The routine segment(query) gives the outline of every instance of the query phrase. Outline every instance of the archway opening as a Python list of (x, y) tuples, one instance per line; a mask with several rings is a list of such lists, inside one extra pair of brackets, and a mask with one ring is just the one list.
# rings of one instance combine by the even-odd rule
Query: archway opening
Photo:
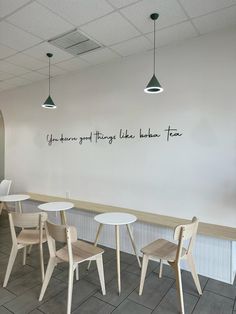
[(3, 116), (1, 110), (0, 111), (0, 181), (4, 179), (5, 175), (5, 142), (5, 134), (4, 121)]

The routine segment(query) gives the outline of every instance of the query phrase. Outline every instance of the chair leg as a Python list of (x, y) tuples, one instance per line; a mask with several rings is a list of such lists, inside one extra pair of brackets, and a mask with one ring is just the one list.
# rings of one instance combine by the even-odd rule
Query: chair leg
[(101, 254), (100, 256), (96, 258), (96, 262), (99, 276), (102, 292), (103, 295), (106, 295), (105, 284), (104, 274), (103, 263), (103, 259)]
[(140, 286), (139, 291), (139, 295), (142, 295), (144, 284), (145, 279), (147, 270), (148, 262), (149, 259), (147, 255), (144, 254), (143, 257), (142, 264), (141, 273)]
[(134, 241), (134, 237), (129, 224), (126, 225), (128, 233), (130, 238), (134, 253), (135, 253), (139, 266), (141, 269), (141, 264), (137, 251), (136, 246)]
[(2, 201), (0, 204), (0, 216), (1, 214), (3, 209), (4, 203)]
[(187, 262), (193, 278), (195, 284), (198, 291), (199, 295), (202, 295), (202, 291), (198, 275), (196, 271), (195, 264), (193, 258), (191, 254), (188, 254), (187, 257)]
[(79, 264), (77, 264), (76, 267), (75, 272), (76, 270), (76, 280), (79, 280)]
[(120, 262), (120, 234), (119, 229), (120, 231), (119, 225), (115, 225), (116, 242), (116, 248), (117, 270), (118, 289), (118, 293), (120, 296), (121, 290), (121, 279)]
[(71, 314), (71, 308), (72, 300), (73, 284), (73, 278), (74, 274), (73, 269), (73, 265), (70, 265), (69, 268), (69, 272), (68, 287), (68, 291), (67, 308), (67, 314)]
[(55, 258), (50, 258), (48, 263), (46, 272), (45, 276), (41, 290), (39, 298), (39, 301), (42, 301), (44, 295), (50, 279), (52, 275), (54, 269), (56, 265)]
[[(96, 236), (94, 244), (94, 246), (98, 246), (97, 245), (99, 239), (99, 236), (103, 226), (103, 224), (99, 224), (99, 225)], [(91, 260), (90, 260), (87, 267), (87, 271), (88, 271), (91, 265)]]
[(160, 259), (160, 265), (159, 274), (159, 278), (162, 278), (163, 268), (163, 261), (164, 260)]
[(43, 249), (43, 244), (41, 243), (39, 244), (40, 258), (40, 263), (41, 271), (42, 283), (44, 280), (44, 275), (45, 277), (44, 268), (44, 264)]
[(14, 263), (17, 253), (18, 250), (17, 247), (13, 246), (11, 251), (9, 259), (7, 268), (4, 280), (3, 287), (6, 287), (12, 270)]
[(169, 263), (174, 269), (176, 276), (176, 284), (179, 297), (180, 307), (180, 313), (183, 314), (185, 313), (184, 309), (184, 305), (183, 292), (182, 285), (181, 270), (179, 265), (174, 263), (170, 263), (169, 261)]
[(32, 245), (30, 245), (28, 251), (27, 255), (28, 253), (28, 257), (29, 256), (31, 252), (32, 248)]
[(23, 265), (27, 264), (26, 263), (26, 256), (27, 250), (27, 246), (23, 247)]

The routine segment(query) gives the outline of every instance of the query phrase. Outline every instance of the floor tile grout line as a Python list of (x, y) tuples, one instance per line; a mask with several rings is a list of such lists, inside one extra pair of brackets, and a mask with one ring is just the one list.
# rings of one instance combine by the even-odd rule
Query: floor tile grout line
[(44, 314), (46, 313), (44, 312), (38, 308), (35, 308), (34, 310), (29, 313), (31, 313), (36, 309), (40, 312)]
[(2, 305), (8, 312), (9, 310), (9, 312), (14, 314), (14, 312), (13, 312), (3, 305)]
[[(16, 297), (18, 296), (13, 292), (12, 292), (6, 287), (2, 287), (5, 289), (10, 293), (14, 295)], [(8, 302), (4, 303), (5, 304)]]
[[(129, 296), (139, 287), (140, 283), (140, 281), (137, 286), (133, 289), (131, 293), (127, 295), (126, 299), (130, 300), (137, 304), (141, 305), (148, 309), (152, 310), (152, 309), (144, 305), (134, 301), (135, 300), (130, 299)], [(147, 277), (148, 278), (150, 276), (151, 272), (150, 273)]]
[(233, 312), (236, 305), (236, 296), (234, 301), (233, 308)]
[[(172, 284), (163, 296), (159, 302), (152, 311), (152, 314), (156, 308), (160, 305), (162, 301), (166, 296), (175, 284), (175, 279)], [(172, 279), (173, 281), (173, 278)]]
[[(97, 289), (95, 289), (93, 293), (92, 291), (91, 294), (90, 294), (81, 301), (81, 303), (79, 303), (79, 305), (74, 309), (73, 310), (71, 313), (74, 314), (72, 313), (76, 310), (90, 298), (93, 297), (94, 294), (97, 293)], [(73, 304), (72, 305), (73, 307)]]
[(113, 306), (115, 309), (120, 305), (116, 306), (115, 305), (110, 303), (107, 301), (103, 300), (99, 298), (94, 294), (93, 297), (100, 301), (101, 301), (107, 304), (108, 305)]
[(199, 302), (200, 301), (200, 297), (198, 297), (198, 299), (195, 305), (194, 306), (192, 311), (191, 314), (194, 313), (195, 309), (196, 309), (197, 305)]
[(204, 291), (206, 291), (216, 295), (219, 296), (226, 298), (230, 300), (233, 300), (235, 303), (235, 298), (231, 298), (227, 296), (221, 294), (208, 289), (204, 289)]
[(139, 303), (134, 300), (127, 297), (126, 299), (128, 299), (128, 300), (133, 302), (134, 303), (143, 307), (149, 310), (153, 311), (153, 309), (143, 304)]

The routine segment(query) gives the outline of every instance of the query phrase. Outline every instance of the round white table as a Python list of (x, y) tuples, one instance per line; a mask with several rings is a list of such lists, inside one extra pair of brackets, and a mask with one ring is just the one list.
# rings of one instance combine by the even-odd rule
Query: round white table
[(70, 202), (48, 202), (50, 203), (45, 203), (38, 206), (39, 209), (44, 211), (53, 212), (58, 212), (59, 210), (61, 219), (61, 224), (65, 225), (67, 223), (66, 218), (65, 211), (70, 209), (74, 207), (74, 204)]
[[(127, 229), (131, 242), (135, 255), (136, 255), (139, 266), (141, 269), (141, 264), (137, 252), (135, 244), (134, 239), (130, 226), (130, 224), (136, 221), (137, 217), (131, 214), (126, 213), (122, 212), (107, 212), (109, 213), (105, 213), (97, 215), (94, 218), (99, 224), (98, 230), (96, 236), (94, 244), (96, 246), (98, 242), (99, 236), (99, 235), (104, 224), (107, 225), (114, 225), (115, 227), (116, 239), (116, 246), (117, 264), (117, 268), (118, 288), (118, 292), (120, 295), (121, 291), (120, 267), (120, 244), (119, 227), (122, 225), (126, 225)], [(89, 262), (87, 270), (91, 266)]]
[(18, 203), (19, 212), (22, 213), (22, 209), (21, 202), (30, 198), (30, 196), (29, 195), (21, 194), (11, 194), (13, 195), (0, 196), (0, 202), (2, 202), (2, 207), (4, 203), (5, 204), (7, 209), (7, 203), (10, 202), (15, 202), (16, 206), (15, 208), (17, 211), (17, 205)]

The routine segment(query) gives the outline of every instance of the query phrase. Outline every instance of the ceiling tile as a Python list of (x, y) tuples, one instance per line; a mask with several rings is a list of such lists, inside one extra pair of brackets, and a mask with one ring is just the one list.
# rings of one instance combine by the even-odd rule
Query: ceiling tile
[[(52, 65), (50, 71), (51, 69), (51, 74), (52, 78), (53, 76), (62, 75), (66, 73), (66, 71), (54, 65)], [(38, 73), (48, 76), (49, 70), (48, 66), (37, 70)]]
[(19, 8), (24, 5), (28, 2), (31, 2), (28, 0), (0, 0), (0, 16), (1, 18), (6, 16), (6, 15), (10, 14)]
[(191, 17), (195, 17), (209, 13), (214, 11), (217, 10), (225, 8), (234, 4), (236, 4), (236, 0), (196, 0), (179, 0), (189, 15)]
[(226, 9), (213, 13), (197, 18), (196, 18), (192, 20), (195, 25), (198, 29), (201, 34), (207, 33), (218, 29), (225, 28), (231, 26), (236, 25), (236, 6), (233, 6), (233, 7)]
[(16, 50), (5, 46), (1, 44), (0, 45), (0, 59), (2, 59), (9, 56), (16, 54), (17, 52)]
[(9, 73), (3, 72), (0, 71), (0, 81), (1, 81), (14, 77), (14, 75)]
[(15, 49), (19, 51), (33, 46), (41, 41), (40, 39), (4, 21), (0, 22), (0, 43), (9, 47)]
[(44, 42), (40, 44), (24, 51), (25, 54), (33, 57), (44, 62), (48, 62), (48, 58), (45, 54), (49, 52), (53, 54), (53, 58), (52, 56), (51, 61), (52, 64), (55, 63), (69, 59), (73, 57), (72, 55), (68, 53), (63, 50), (58, 48), (51, 44), (47, 42)]
[(67, 20), (71, 23), (77, 26), (88, 22), (105, 15), (114, 10), (113, 9), (112, 6), (108, 4), (105, 0), (72, 0), (68, 1), (62, 0), (40, 0), (37, 1), (49, 8), (56, 13)]
[(124, 56), (126, 56), (134, 54), (151, 49), (153, 46), (149, 40), (146, 37), (142, 36), (141, 36), (116, 45), (112, 46), (111, 48), (121, 55)]
[(20, 75), (20, 77), (26, 79), (30, 81), (36, 81), (43, 80), (48, 78), (48, 76), (46, 75), (41, 74), (35, 71), (31, 71), (31, 72), (26, 73), (22, 75)]
[(10, 63), (20, 66), (22, 66), (30, 70), (34, 70), (39, 69), (45, 66), (47, 61), (45, 57), (45, 62), (40, 61), (36, 59), (26, 55), (22, 53), (19, 53), (6, 59), (5, 60)]
[(73, 29), (73, 25), (67, 22), (49, 10), (37, 3), (33, 2), (12, 15), (6, 20), (10, 21), (13, 24), (25, 30), (30, 30), (31, 33), (42, 38), (46, 40), (67, 32)]
[[(166, 28), (162, 30), (156, 32), (156, 47), (157, 47), (169, 44), (173, 42), (179, 41), (198, 36), (197, 32), (193, 26), (190, 22), (183, 22), (185, 23), (178, 24), (174, 26)], [(145, 36), (148, 38), (153, 42), (153, 33), (150, 33)]]
[(150, 14), (156, 12), (160, 15), (156, 23), (156, 29), (158, 29), (173, 25), (182, 21), (188, 19), (183, 10), (176, 0), (144, 0), (121, 10), (121, 13), (125, 15), (141, 32), (146, 33), (153, 31), (153, 23), (150, 18)]
[(0, 90), (2, 91), (3, 90), (10, 89), (12, 86), (11, 85), (6, 82), (8, 81), (1, 81), (0, 84)]
[(140, 33), (128, 22), (118, 13), (116, 12), (111, 14), (90, 23), (80, 28), (83, 31), (94, 39), (98, 41), (103, 44), (108, 45), (114, 44), (131, 38), (139, 35)]
[(15, 77), (10, 79), (9, 79), (5, 81), (7, 85), (8, 83), (8, 85), (13, 87), (15, 86), (19, 86), (26, 85), (31, 83), (30, 81), (20, 77)]
[(119, 8), (129, 5), (133, 3), (137, 2), (137, 0), (108, 0), (114, 7)]
[(105, 49), (98, 49), (98, 50), (87, 53), (80, 57), (82, 58), (88, 62), (88, 63), (93, 64), (97, 64), (107, 62), (111, 60), (119, 57), (118, 55), (107, 48), (103, 48)]
[(67, 71), (71, 71), (81, 69), (89, 66), (89, 64), (85, 61), (78, 57), (75, 57), (69, 60), (58, 63), (56, 65), (60, 68)]
[(3, 60), (1, 61), (0, 62), (0, 71), (7, 72), (5, 73), (10, 73), (15, 75), (19, 75), (23, 74), (27, 72), (29, 72), (29, 70), (24, 68), (7, 62), (8, 61)]

